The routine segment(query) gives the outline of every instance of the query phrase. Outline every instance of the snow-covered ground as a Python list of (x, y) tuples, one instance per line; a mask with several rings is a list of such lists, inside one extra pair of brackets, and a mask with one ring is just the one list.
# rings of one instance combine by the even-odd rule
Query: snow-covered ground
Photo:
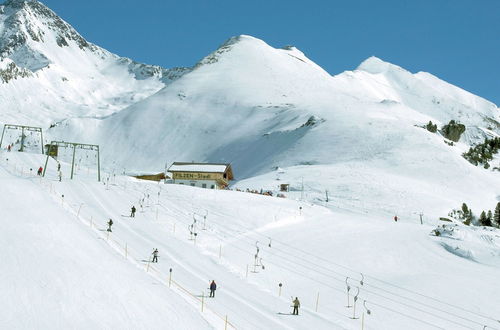
[[(493, 159), (490, 170), (474, 166), (461, 156), (472, 145), (500, 134), (500, 111), (496, 105), (425, 72), (413, 73), (372, 56), (356, 69), (331, 76), (295, 47), (274, 48), (251, 36), (235, 36), (190, 68), (165, 69), (124, 59), (86, 41), (68, 24), (38, 1), (9, 0), (0, 7), (0, 129), (5, 123), (43, 127), (44, 140), (31, 131), (24, 136), (25, 153), (19, 153), (22, 131), (6, 129), (0, 154), (0, 209), (2, 260), (0, 271), (0, 288), (4, 298), (0, 306), (0, 329), (64, 329), (71, 328), (134, 329), (175, 328), (184, 329), (225, 328), (245, 329), (433, 329), (500, 329), (499, 230), (438, 221), (464, 202), (476, 213), (493, 209), (500, 198), (499, 154)], [(231, 163), (236, 179), (227, 192), (136, 181), (124, 173), (158, 173), (174, 161), (199, 161)], [(103, 170), (101, 183), (96, 182), (96, 154), (78, 149), (74, 181), (69, 181), (72, 150), (60, 148), (58, 157), (62, 167), (62, 183), (58, 179), (55, 160), (49, 159), (46, 178), (36, 177), (36, 169), (45, 162), (40, 146), (54, 139), (100, 145)], [(431, 120), (440, 128), (454, 119), (467, 127), (459, 141), (453, 144), (438, 131), (433, 134), (422, 127)], [(280, 184), (291, 185), (283, 199), (235, 191), (250, 189), (277, 192)], [(299, 297), (302, 303), (301, 316), (289, 316), (291, 297)], [(208, 282), (215, 279), (219, 286), (215, 299), (206, 298)], [(148, 263), (154, 247), (160, 250), (160, 263)], [(113, 233), (105, 232), (107, 219), (114, 219)], [(135, 219), (127, 217), (132, 204), (139, 210)], [(13, 144), (13, 152), (5, 152), (6, 144)], [(438, 225), (440, 236), (432, 235)]]
[[(476, 258), (449, 251), (463, 245), (453, 237), (429, 235), (437, 225), (429, 219), (422, 225), (413, 219), (401, 217), (399, 222), (375, 215), (360, 215), (299, 201), (232, 191), (221, 191), (145, 182), (117, 175), (103, 173), (103, 184), (95, 181), (95, 172), (83, 168), (77, 169), (75, 179), (58, 182), (55, 162), (51, 160), (45, 178), (39, 178), (28, 169), (37, 169), (46, 159), (41, 155), (2, 151), (0, 165), (2, 225), (2, 249), (5, 253), (0, 284), (10, 300), (0, 307), (1, 318), (8, 328), (162, 328), (166, 324), (177, 324), (176, 328), (223, 328), (226, 314), (231, 325), (240, 329), (292, 328), (297, 329), (359, 329), (362, 320), (349, 317), (364, 317), (364, 328), (369, 329), (477, 329), (484, 325), (497, 329), (499, 286), (495, 285), (500, 273), (498, 266), (500, 234), (499, 230), (461, 227), (461, 231), (476, 241), (488, 235), (489, 251), (478, 244), (466, 247)], [(201, 297), (208, 295), (207, 289), (210, 279), (219, 283), (215, 298), (203, 298), (205, 311), (201, 312)], [(299, 318), (289, 315), (292, 295), (300, 298), (302, 306)], [(159, 264), (147, 264), (153, 248), (159, 248)], [(355, 309), (346, 307), (360, 288)], [(195, 220), (196, 240), (192, 240), (188, 228)], [(106, 222), (113, 218), (113, 232), (107, 237)], [(135, 219), (128, 216), (133, 204), (138, 209)], [(62, 163), (62, 171), (68, 174), (69, 164)], [(169, 290), (169, 269), (174, 282)], [(351, 288), (349, 298), (346, 292), (346, 280)], [(259, 266), (254, 266), (257, 248)], [(50, 323), (57, 314), (59, 323)]]

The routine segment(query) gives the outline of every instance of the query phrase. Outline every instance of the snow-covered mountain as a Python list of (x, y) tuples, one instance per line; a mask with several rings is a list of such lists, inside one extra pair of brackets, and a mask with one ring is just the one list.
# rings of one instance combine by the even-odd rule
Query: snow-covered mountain
[(0, 121), (28, 123), (47, 126), (55, 121), (76, 117), (108, 115), (154, 93), (171, 81), (182, 75), (187, 69), (179, 68), (167, 70), (160, 67), (142, 64), (115, 55), (87, 41), (73, 28), (39, 1), (7, 0), (0, 8)]
[[(232, 162), (236, 175), (239, 188), (275, 189), (280, 182), (290, 183), (295, 190), (301, 189), (303, 179), (309, 200), (323, 201), (327, 189), (334, 205), (352, 209), (375, 210), (387, 213), (416, 213), (422, 209), (436, 216), (463, 202), (476, 202), (481, 206), (492, 205), (500, 191), (490, 182), (499, 182), (499, 174), (470, 165), (461, 155), (470, 145), (488, 136), (497, 136), (500, 131), (498, 109), (496, 105), (426, 73), (413, 74), (397, 66), (371, 56), (356, 69), (332, 77), (293, 46), (278, 50), (252, 36), (233, 37), (194, 66), (192, 70), (157, 93), (105, 119), (70, 120), (53, 130), (53, 135), (77, 138), (82, 136), (93, 137), (94, 142), (104, 145), (111, 140), (113, 147), (106, 150), (106, 157), (113, 160), (112, 166), (135, 170), (160, 170), (167, 161), (192, 161)], [(451, 120), (459, 121), (467, 127), (458, 144), (448, 145), (441, 134), (428, 131), (421, 127), (430, 121), (441, 127)], [(488, 193), (472, 201), (469, 192), (463, 187), (475, 187)]]
[[(448, 83), (428, 73), (411, 73), (397, 66), (371, 56), (355, 70), (332, 76), (294, 47), (276, 49), (251, 36), (235, 36), (190, 68), (169, 70), (141, 65), (119, 57), (87, 42), (72, 28), (38, 1), (8, 1), (1, 8), (2, 64), (16, 73), (1, 85), (2, 108), (0, 114), (2, 121), (56, 126), (48, 130), (48, 137), (101, 144), (104, 166), (127, 171), (161, 171), (167, 162), (192, 161), (232, 162), (239, 188), (276, 189), (278, 181), (290, 183), (293, 189), (302, 189), (303, 181), (308, 200), (323, 201), (328, 190), (335, 205), (347, 208), (381, 210), (385, 213), (414, 212), (425, 209), (435, 216), (464, 201), (490, 206), (500, 192), (490, 183), (499, 180), (498, 173), (472, 166), (461, 155), (472, 144), (500, 133), (499, 111), (496, 105)], [(459, 142), (450, 147), (440, 133), (431, 133), (421, 127), (430, 121), (441, 127), (451, 120), (465, 124), (466, 130)], [(488, 193), (474, 201), (465, 187), (472, 187)]]
[[(95, 182), (96, 156), (78, 149), (74, 180), (70, 180), (72, 150), (59, 149), (60, 173), (55, 160), (49, 158), (44, 178), (33, 173), (47, 160), (42, 154), (4, 150), (7, 142), (19, 146), (20, 132), (6, 131), (0, 156), (0, 251), (0, 288), (5, 298), (0, 306), (0, 328), (13, 329), (127, 329), (161, 329), (167, 327), (183, 329), (374, 329), (469, 329), (498, 327), (499, 229), (466, 225), (457, 221), (443, 222), (438, 219), (465, 202), (477, 213), (493, 208), (500, 199), (499, 155), (488, 169), (470, 164), (462, 155), (472, 144), (500, 135), (499, 107), (427, 73), (413, 73), (372, 56), (356, 69), (332, 76), (294, 47), (274, 48), (252, 36), (234, 36), (191, 68), (167, 69), (132, 62), (88, 42), (59, 17), (38, 1), (9, 0), (0, 7), (0, 122), (44, 127), (44, 138), (100, 144), (103, 164), (102, 182)], [(291, 184), (285, 199), (239, 192), (143, 182), (120, 173), (162, 171), (166, 162), (191, 161), (231, 162), (237, 180), (231, 188), (275, 190), (282, 182)], [(438, 129), (435, 133), (422, 127), (431, 120), (439, 129), (452, 120), (462, 123), (466, 127), (458, 142), (451, 143)], [(291, 296), (302, 299), (301, 317), (288, 315)], [(214, 278), (219, 285), (216, 299), (205, 299), (207, 283)], [(150, 254), (155, 247), (160, 250), (160, 262), (152, 266)], [(137, 218), (127, 217), (132, 204), (138, 208)], [(26, 135), (35, 144), (37, 136)]]

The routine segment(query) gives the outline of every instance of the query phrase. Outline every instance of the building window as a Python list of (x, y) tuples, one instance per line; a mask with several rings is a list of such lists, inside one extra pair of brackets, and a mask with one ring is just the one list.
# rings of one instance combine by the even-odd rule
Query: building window
[(215, 185), (211, 185), (211, 189), (214, 189), (215, 187)]
[(202, 185), (202, 188), (206, 188), (207, 186), (204, 182)]

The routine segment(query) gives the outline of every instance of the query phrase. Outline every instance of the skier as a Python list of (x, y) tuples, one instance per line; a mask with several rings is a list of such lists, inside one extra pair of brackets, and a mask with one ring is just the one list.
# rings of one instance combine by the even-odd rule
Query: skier
[(299, 315), (298, 312), (298, 311), (300, 307), (300, 302), (297, 297), (292, 301), (293, 305), (293, 313), (291, 314), (295, 315)]
[(42, 175), (43, 170), (44, 169), (40, 166), (37, 172), (37, 175), (40, 176)]
[(135, 214), (136, 210), (135, 206), (132, 206), (131, 210), (131, 214), (130, 217), (135, 217)]
[(394, 217), (394, 221), (397, 222), (398, 220), (398, 218), (396, 214)]
[(60, 163), (58, 161), (57, 170), (58, 171), (60, 171), (61, 167)]
[(214, 280), (212, 280), (212, 282), (210, 284), (210, 296), (208, 297), (215, 297), (215, 291), (217, 287), (217, 286)]
[(152, 263), (158, 263), (158, 250), (155, 248), (153, 252), (153, 256)]
[(62, 180), (62, 172), (60, 171), (58, 171), (58, 174), (59, 182), (63, 181)]
[(107, 230), (108, 232), (112, 232), (111, 228), (113, 224), (113, 222), (111, 218), (110, 218), (107, 224), (108, 224), (108, 228)]
[(7, 151), (10, 152), (11, 150), (11, 145), (9, 144), (7, 148)]

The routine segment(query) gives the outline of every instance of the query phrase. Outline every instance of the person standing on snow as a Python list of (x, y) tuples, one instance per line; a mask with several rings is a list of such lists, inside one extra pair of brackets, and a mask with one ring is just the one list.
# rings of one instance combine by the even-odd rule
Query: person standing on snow
[(135, 206), (132, 206), (131, 210), (131, 214), (130, 217), (135, 217), (135, 214), (136, 210)]
[(153, 256), (152, 263), (158, 263), (158, 250), (155, 248), (153, 252)]
[(37, 175), (40, 176), (42, 175), (43, 170), (44, 169), (40, 166), (37, 172)]
[(291, 314), (295, 315), (299, 315), (298, 312), (298, 311), (300, 307), (300, 300), (299, 302), (298, 297), (297, 297), (292, 301), (293, 305), (293, 313)]
[(396, 214), (394, 217), (394, 221), (397, 222), (398, 220), (398, 218)]
[(210, 296), (208, 297), (215, 297), (215, 291), (217, 287), (217, 286), (214, 280), (212, 280), (212, 282), (210, 284)]
[(108, 224), (108, 228), (107, 230), (108, 232), (112, 232), (111, 228), (113, 224), (113, 222), (111, 218), (110, 218), (107, 224)]

